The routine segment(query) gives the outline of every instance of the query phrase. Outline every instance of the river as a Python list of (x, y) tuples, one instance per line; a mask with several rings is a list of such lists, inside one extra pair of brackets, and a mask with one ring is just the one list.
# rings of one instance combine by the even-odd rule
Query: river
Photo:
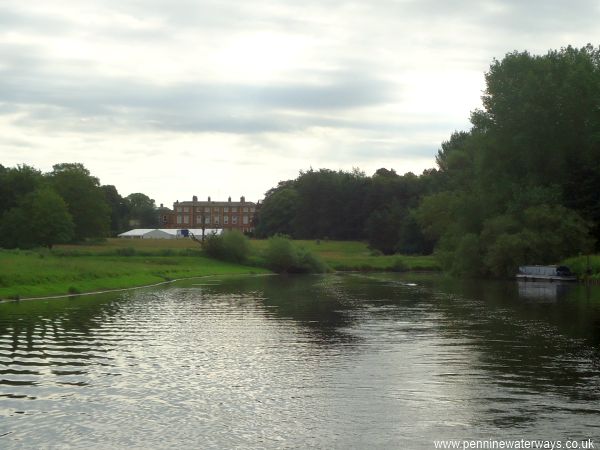
[(196, 279), (161, 287), (65, 299), (0, 303), (0, 449), (33, 448), (138, 449), (321, 448), (432, 449), (436, 440), (544, 439), (564, 441), (592, 439), (600, 447), (600, 286), (519, 283), (512, 281), (458, 281), (431, 274), (338, 274), (319, 276), (267, 276)]

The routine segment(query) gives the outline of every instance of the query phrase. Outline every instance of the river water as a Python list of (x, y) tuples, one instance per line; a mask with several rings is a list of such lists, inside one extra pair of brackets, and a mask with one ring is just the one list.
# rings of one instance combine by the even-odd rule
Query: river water
[(460, 282), (433, 275), (407, 274), (347, 274), (291, 277), (275, 276), (198, 279), (163, 287), (67, 299), (0, 303), (0, 448), (162, 449), (247, 448), (392, 448), (409, 449), (434, 448), (435, 439), (512, 439), (593, 440), (600, 447), (600, 287), (592, 286), (480, 281)]

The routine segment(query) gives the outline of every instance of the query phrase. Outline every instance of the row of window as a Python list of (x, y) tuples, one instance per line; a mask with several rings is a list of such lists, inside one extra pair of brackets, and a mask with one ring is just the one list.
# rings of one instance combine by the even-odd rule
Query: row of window
[[(193, 208), (185, 206), (180, 206), (176, 208), (177, 213), (178, 212), (190, 213), (190, 208), (193, 212)], [(238, 207), (223, 207), (222, 209), (224, 213), (230, 212), (234, 213), (238, 212)], [(251, 213), (255, 212), (255, 207), (244, 207), (239, 209), (245, 213), (251, 212)], [(221, 207), (213, 207), (212, 210), (217, 213), (221, 212)], [(204, 212), (211, 213), (211, 207), (204, 207)], [(202, 212), (202, 207), (197, 207), (195, 212)]]
[[(177, 224), (190, 224), (190, 215), (177, 215)], [(249, 218), (246, 214), (242, 218), (242, 224), (246, 225), (249, 224)], [(231, 224), (238, 224), (238, 216), (231, 216)], [(212, 222), (213, 224), (218, 225), (220, 224), (220, 219), (217, 215)], [(211, 217), (204, 217), (204, 224), (211, 224)], [(223, 224), (229, 224), (229, 216), (223, 216)], [(196, 223), (201, 224), (202, 222), (202, 216), (196, 216)]]

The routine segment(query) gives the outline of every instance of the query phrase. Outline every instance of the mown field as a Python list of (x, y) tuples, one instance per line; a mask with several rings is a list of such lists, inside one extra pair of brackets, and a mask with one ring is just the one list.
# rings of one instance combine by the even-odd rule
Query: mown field
[[(330, 241), (296, 240), (295, 243), (308, 249), (321, 257), (326, 264), (332, 269), (342, 271), (365, 270), (397, 270), (402, 267), (408, 270), (440, 270), (433, 256), (417, 256), (395, 255), (388, 256), (375, 254), (369, 249), (366, 243), (357, 241)], [(154, 256), (201, 255), (201, 249), (199, 244), (189, 239), (167, 240), (139, 239), (126, 240), (122, 239), (109, 239), (95, 245), (61, 245), (56, 247), (53, 253), (57, 254), (72, 255), (80, 254), (87, 255), (125, 255), (129, 254)], [(253, 261), (260, 261), (260, 254), (267, 244), (267, 240), (250, 240), (254, 255)]]
[[(265, 240), (251, 240), (252, 254), (248, 265), (233, 264), (205, 257), (198, 243), (187, 239), (173, 240), (136, 240), (108, 239), (95, 244), (77, 245), (58, 245), (51, 251), (44, 249), (29, 251), (0, 250), (0, 299), (13, 298), (23, 298), (71, 293), (79, 293), (146, 285), (179, 278), (213, 275), (255, 273), (268, 273), (269, 271), (261, 267), (261, 253), (267, 244)], [(294, 241), (320, 256), (331, 269), (340, 271), (437, 270), (437, 266), (432, 256), (391, 256), (375, 255), (362, 242), (322, 241)]]
[[(319, 256), (331, 269), (339, 271), (374, 271), (379, 270), (383, 271), (398, 270), (439, 270), (439, 267), (433, 256), (382, 255), (373, 253), (364, 242), (354, 241), (330, 241), (296, 240), (297, 244), (305, 247)], [(259, 253), (267, 244), (267, 240), (253, 240), (252, 245)]]
[(97, 291), (146, 285), (174, 279), (212, 275), (255, 273), (268, 273), (266, 269), (239, 265), (218, 261), (201, 256), (105, 256), (101, 255), (83, 256), (58, 256), (44, 252), (39, 253), (30, 251), (0, 251), (0, 298), (21, 298)]

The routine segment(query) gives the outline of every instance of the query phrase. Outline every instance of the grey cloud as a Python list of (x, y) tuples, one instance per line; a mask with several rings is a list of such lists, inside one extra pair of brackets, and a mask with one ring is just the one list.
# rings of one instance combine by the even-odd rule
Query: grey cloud
[(528, 34), (535, 32), (555, 33), (567, 30), (578, 31), (587, 26), (596, 27), (600, 6), (596, 0), (574, 0), (567, 3), (561, 0), (448, 0), (441, 2), (437, 0), (413, 0), (399, 4), (401, 9), (416, 17), (433, 19), (440, 18), (446, 21), (449, 26), (470, 24), (475, 25), (488, 32), (496, 34), (502, 30)]
[(97, 130), (103, 127), (140, 128), (153, 128), (177, 131), (206, 131), (244, 133), (297, 129), (315, 124), (323, 113), (383, 104), (391, 98), (394, 90), (392, 85), (361, 72), (340, 72), (317, 75), (323, 80), (317, 84), (296, 82), (269, 85), (192, 83), (164, 86), (133, 79), (90, 76), (83, 67), (54, 67), (39, 54), (24, 52), (27, 47), (0, 48), (0, 55), (6, 66), (0, 69), (0, 103), (6, 111), (17, 111), (26, 114), (19, 124), (49, 124), (56, 123), (85, 130)]
[(15, 7), (0, 5), (0, 27), (5, 29), (34, 31), (38, 33), (41, 32), (50, 32), (55, 33), (64, 31), (72, 26), (72, 22), (66, 20), (55, 16), (49, 16), (46, 14), (40, 14), (33, 11), (25, 11)]

